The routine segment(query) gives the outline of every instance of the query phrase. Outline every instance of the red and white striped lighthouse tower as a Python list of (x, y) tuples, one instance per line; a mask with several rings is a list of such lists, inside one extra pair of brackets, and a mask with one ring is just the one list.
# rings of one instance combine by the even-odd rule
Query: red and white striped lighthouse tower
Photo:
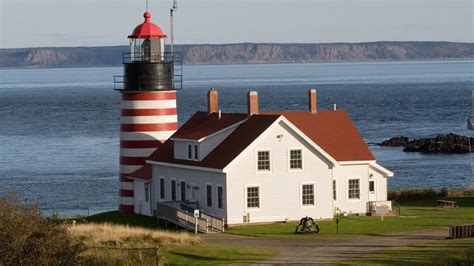
[(120, 201), (119, 210), (123, 213), (134, 213), (134, 199), (133, 180), (128, 178), (129, 174), (143, 167), (148, 157), (166, 140), (177, 130), (176, 89), (181, 86), (181, 80), (176, 80), (175, 69), (175, 62), (182, 63), (175, 60), (175, 54), (166, 53), (164, 39), (167, 37), (159, 27), (151, 22), (151, 13), (147, 11), (143, 14), (145, 21), (136, 27), (130, 37), (130, 52), (123, 54), (124, 76), (119, 78), (115, 77), (115, 83), (123, 83), (123, 88), (119, 88), (122, 97), (121, 110), (120, 155)]

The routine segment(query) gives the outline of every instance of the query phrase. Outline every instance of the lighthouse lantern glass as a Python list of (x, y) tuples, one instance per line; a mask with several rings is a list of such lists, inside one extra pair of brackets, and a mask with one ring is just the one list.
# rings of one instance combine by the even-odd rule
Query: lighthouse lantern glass
[(164, 60), (165, 44), (163, 38), (131, 38), (130, 40), (131, 58), (132, 62), (160, 62)]

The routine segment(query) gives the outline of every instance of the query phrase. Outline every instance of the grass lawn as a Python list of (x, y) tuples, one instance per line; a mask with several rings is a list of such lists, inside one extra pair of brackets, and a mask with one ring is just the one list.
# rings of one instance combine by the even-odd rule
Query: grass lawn
[(247, 264), (270, 258), (275, 252), (264, 249), (225, 245), (212, 245), (204, 243), (200, 237), (186, 231), (180, 232), (163, 230), (106, 223), (101, 224), (91, 223), (81, 223), (74, 226), (70, 226), (69, 230), (74, 240), (81, 243), (83, 248), (79, 256), (79, 264), (84, 265), (153, 265), (157, 258), (156, 248), (159, 248), (160, 260), (162, 264)]
[(428, 265), (436, 264), (445, 265), (474, 265), (474, 238), (469, 238), (465, 239), (462, 239), (424, 242), (425, 243), (410, 246), (394, 248), (378, 252), (376, 252), (362, 258), (339, 263), (341, 265), (346, 264), (355, 265), (411, 265), (415, 264)]
[(331, 237), (342, 236), (365, 235), (380, 235), (390, 233), (426, 229), (432, 227), (463, 224), (474, 222), (474, 197), (458, 197), (460, 198), (449, 199), (457, 201), (460, 207), (455, 210), (451, 210), (443, 211), (432, 206), (435, 200), (424, 200), (400, 202), (401, 208), (401, 216), (391, 217), (384, 217), (384, 221), (381, 221), (380, 217), (360, 216), (342, 217), (339, 223), (339, 233), (336, 235), (336, 224), (334, 221), (318, 222), (321, 230), (321, 234), (297, 235), (293, 234), (297, 223), (281, 223), (261, 225), (253, 225), (229, 228), (225, 232), (232, 234), (255, 236), (282, 237)]
[(199, 264), (207, 264), (205, 265), (214, 264), (218, 265), (227, 264), (248, 264), (258, 262), (258, 261), (267, 259), (275, 255), (274, 251), (264, 249), (232, 246), (226, 245), (200, 245), (198, 246), (179, 246), (175, 247), (171, 246), (165, 247), (163, 251), (164, 260), (165, 264), (182, 264), (186, 265)]

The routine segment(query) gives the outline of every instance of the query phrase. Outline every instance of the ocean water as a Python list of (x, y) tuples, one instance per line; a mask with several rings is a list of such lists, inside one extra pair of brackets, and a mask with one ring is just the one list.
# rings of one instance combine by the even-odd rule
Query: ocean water
[[(244, 112), (246, 108), (246, 91), (258, 89), (261, 111), (307, 110), (307, 91), (311, 88), (318, 88), (318, 104), (320, 109), (331, 109), (333, 103), (347, 110), (381, 165), (395, 172), (395, 176), (389, 179), (389, 189), (418, 188), (464, 187), (474, 184), (470, 155), (425, 155), (417, 153), (404, 153), (401, 148), (383, 148), (374, 144), (394, 136), (425, 137), (449, 132), (467, 135), (473, 135), (466, 128), (466, 117), (471, 111), (471, 92), (474, 88), (474, 61), (421, 61), (417, 62), (333, 63), (307, 64), (229, 65), (184, 66), (184, 88), (177, 93), (179, 123), (184, 123), (196, 110), (206, 110), (206, 91), (212, 87), (219, 91), (220, 108), (224, 112)], [(46, 211), (56, 210), (63, 214), (77, 214), (117, 208), (118, 196), (118, 166), (120, 94), (113, 90), (112, 77), (122, 73), (121, 67), (109, 68), (33, 69), (0, 69), (0, 192), (8, 188), (17, 191), (30, 202), (39, 201)]]

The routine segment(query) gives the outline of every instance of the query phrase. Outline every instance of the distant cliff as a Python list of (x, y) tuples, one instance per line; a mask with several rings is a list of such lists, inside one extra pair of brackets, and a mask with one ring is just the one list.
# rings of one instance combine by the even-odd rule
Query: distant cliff
[[(347, 61), (401, 60), (431, 60), (454, 59), (474, 59), (474, 43), (430, 42), (373, 42), (369, 43), (342, 43), (320, 44), (290, 44), (258, 43), (183, 45), (176, 45), (176, 51), (181, 52), (185, 64), (227, 64), (250, 63), (301, 63)], [(125, 46), (113, 46), (111, 47), (83, 47), (47, 48), (0, 49), (0, 67), (79, 67), (102, 66), (117, 66), (121, 64), (121, 54), (129, 49)]]

